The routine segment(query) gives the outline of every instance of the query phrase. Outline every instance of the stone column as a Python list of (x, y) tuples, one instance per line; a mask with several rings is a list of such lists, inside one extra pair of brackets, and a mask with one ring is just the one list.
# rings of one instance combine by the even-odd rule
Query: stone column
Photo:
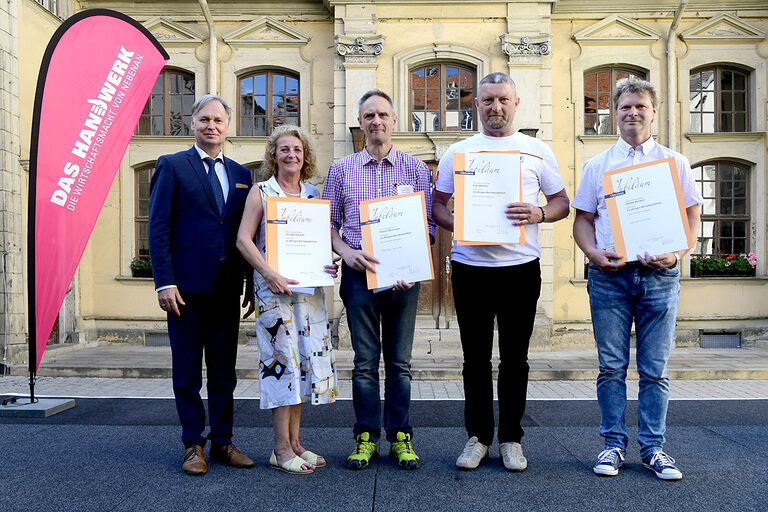
[[(377, 87), (376, 73), (377, 65), (377, 56), (381, 54), (383, 49), (383, 37), (377, 34), (376, 5), (371, 3), (348, 4), (334, 4), (335, 29), (334, 102), (334, 160), (344, 157), (354, 151), (349, 127), (358, 126), (358, 109), (357, 102), (364, 92)], [(329, 313), (331, 320), (334, 342), (338, 348), (350, 349), (351, 345), (342, 302), (335, 287), (333, 306)]]
[(364, 92), (376, 87), (377, 56), (383, 51), (383, 37), (377, 34), (376, 5), (368, 3), (334, 5), (335, 25), (335, 37), (334, 102), (334, 160), (353, 152), (353, 147), (349, 127), (358, 126), (357, 119), (358, 115), (357, 102)]
[[(515, 81), (521, 101), (515, 120), (515, 129), (538, 129), (537, 137), (551, 144), (552, 140), (552, 88), (550, 48), (551, 18), (551, 1), (529, 1), (527, 2), (509, 2), (507, 9), (507, 33), (500, 36), (501, 49), (508, 58), (508, 72)], [(552, 224), (541, 224), (538, 237), (541, 252), (542, 287), (531, 344), (532, 347), (549, 348), (552, 329), (554, 284), (553, 286), (554, 245)], [(545, 199), (542, 195), (539, 200), (544, 203)]]
[(0, 19), (7, 20), (0, 24), (0, 224), (0, 300), (0, 364), (10, 367), (27, 361), (27, 349), (25, 335), (24, 287), (26, 282), (22, 272), (23, 264), (22, 202), (21, 186), (24, 173), (20, 160), (20, 122), (18, 44), (18, 0), (0, 3)]

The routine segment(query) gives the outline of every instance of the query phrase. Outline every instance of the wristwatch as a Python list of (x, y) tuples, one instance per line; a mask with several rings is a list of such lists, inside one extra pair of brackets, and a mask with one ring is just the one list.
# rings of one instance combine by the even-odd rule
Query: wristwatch
[(674, 263), (674, 264), (667, 268), (672, 268), (676, 267), (679, 263), (680, 259), (678, 252), (674, 251), (671, 253), (674, 255), (676, 259)]

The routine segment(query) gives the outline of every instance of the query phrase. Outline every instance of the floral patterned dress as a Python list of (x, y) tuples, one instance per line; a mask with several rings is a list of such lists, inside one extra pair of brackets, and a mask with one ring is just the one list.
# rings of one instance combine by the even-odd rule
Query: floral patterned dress
[[(272, 294), (264, 279), (258, 272), (254, 272), (255, 301), (258, 309), (256, 328), (260, 365), (260, 408), (267, 409), (298, 404), (308, 400), (313, 404), (331, 404), (338, 394), (335, 359), (332, 347), (324, 291), (321, 287), (314, 288), (314, 293)], [(263, 201), (266, 196), (287, 197), (273, 177), (266, 181), (258, 183)], [(263, 256), (265, 251), (265, 219), (263, 215), (256, 237), (256, 244)], [(301, 198), (319, 198), (317, 186), (301, 183)]]

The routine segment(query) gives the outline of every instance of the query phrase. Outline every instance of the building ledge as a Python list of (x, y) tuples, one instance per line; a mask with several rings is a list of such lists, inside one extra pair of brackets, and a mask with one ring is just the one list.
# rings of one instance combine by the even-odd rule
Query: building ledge
[(768, 132), (762, 131), (758, 131), (754, 132), (729, 132), (707, 133), (686, 133), (685, 138), (694, 143), (728, 142), (749, 142), (758, 141), (764, 138)]

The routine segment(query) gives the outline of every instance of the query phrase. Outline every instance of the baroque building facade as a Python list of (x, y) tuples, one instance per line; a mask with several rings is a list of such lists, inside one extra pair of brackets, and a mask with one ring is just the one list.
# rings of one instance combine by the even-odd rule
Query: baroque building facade
[[(660, 142), (688, 156), (705, 200), (700, 238), (693, 254), (755, 253), (758, 262), (753, 276), (703, 277), (692, 275), (689, 255), (683, 261), (677, 344), (697, 345), (703, 334), (738, 334), (744, 346), (768, 341), (768, 295), (766, 223), (766, 115), (768, 108), (768, 10), (761, 1), (651, 0), (641, 5), (629, 1), (540, 0), (508, 1), (298, 0), (285, 2), (189, 1), (10, 0), (0, 13), (11, 21), (0, 27), (2, 64), (2, 158), (0, 204), (2, 211), (4, 365), (15, 365), (26, 360), (23, 252), (30, 124), (37, 73), (47, 40), (64, 18), (84, 8), (107, 8), (121, 11), (142, 23), (164, 46), (171, 57), (158, 80), (125, 155), (64, 304), (52, 341), (145, 343), (164, 336), (165, 326), (150, 279), (132, 276), (131, 262), (148, 258), (146, 235), (150, 178), (157, 156), (188, 148), (194, 141), (188, 125), (193, 98), (210, 92), (222, 95), (235, 109), (224, 153), (258, 173), (267, 135), (279, 124), (295, 123), (309, 130), (317, 143), (319, 169), (313, 181), (321, 187), (331, 162), (355, 150), (358, 97), (375, 86), (393, 95), (397, 119), (395, 146), (426, 161), (433, 171), (447, 146), (478, 131), (478, 122), (473, 102), (479, 79), (493, 71), (505, 71), (515, 79), (521, 101), (515, 127), (548, 142), (555, 153), (568, 194), (573, 198), (585, 162), (616, 142), (616, 128), (610, 97), (616, 79), (630, 75), (645, 77), (658, 87), (660, 103), (653, 134)], [(592, 344), (583, 257), (572, 238), (572, 219), (541, 227), (543, 285), (532, 346), (545, 350)], [(438, 343), (455, 329), (449, 275), (450, 234), (441, 232), (433, 249), (436, 279), (422, 287), (419, 308), (419, 328)], [(335, 327), (344, 343), (344, 318), (341, 301), (328, 295)], [(243, 334), (251, 330), (249, 322), (242, 322)]]

